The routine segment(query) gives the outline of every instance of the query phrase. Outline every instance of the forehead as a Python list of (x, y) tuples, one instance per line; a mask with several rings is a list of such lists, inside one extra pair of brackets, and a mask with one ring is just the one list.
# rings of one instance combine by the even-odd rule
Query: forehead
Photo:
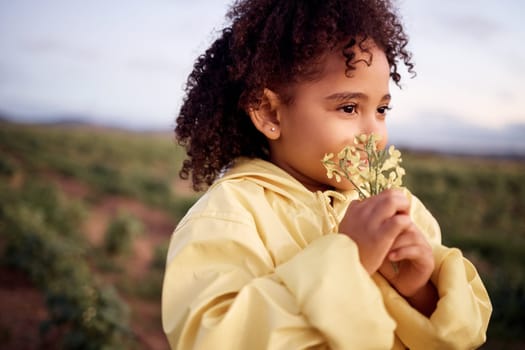
[[(377, 94), (383, 96), (389, 93), (390, 67), (385, 53), (373, 41), (369, 40), (356, 44), (345, 51), (354, 53), (352, 59), (347, 66), (347, 58), (344, 54), (342, 45), (326, 53), (313, 63), (309, 74), (292, 82), (282, 84), (277, 91), (285, 104), (293, 103), (302, 97), (307, 98), (315, 98), (330, 91), (334, 93), (344, 91), (363, 92), (367, 94)], [(354, 67), (352, 71), (348, 66)]]
[(317, 77), (311, 80), (296, 83), (292, 88), (292, 93), (294, 100), (301, 97), (310, 98), (331, 93), (348, 92), (358, 92), (370, 95), (383, 95), (388, 94), (390, 77), (390, 68), (385, 53), (375, 46), (362, 50), (356, 47), (354, 50), (355, 55), (350, 63), (355, 69), (349, 70), (346, 62), (346, 58), (341, 51), (334, 51), (327, 53), (319, 64), (319, 71)]
[(363, 72), (369, 72), (373, 70), (380, 74), (390, 76), (390, 67), (384, 51), (382, 50), (372, 42), (368, 41), (363, 44), (362, 48), (356, 44), (351, 49), (354, 55), (349, 64), (349, 65), (355, 69), (348, 69), (347, 58), (343, 53), (342, 49), (328, 52), (324, 57), (320, 65), (321, 70), (320, 73), (321, 76), (333, 74), (339, 74), (343, 71), (350, 78), (358, 75)]

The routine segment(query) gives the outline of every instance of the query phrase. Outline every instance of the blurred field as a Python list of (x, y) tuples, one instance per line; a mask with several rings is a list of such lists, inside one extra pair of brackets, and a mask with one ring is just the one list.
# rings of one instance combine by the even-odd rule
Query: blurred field
[[(179, 180), (177, 174), (183, 154), (168, 134), (134, 133), (83, 126), (32, 126), (0, 122), (0, 343), (3, 349), (167, 349), (160, 322), (160, 295), (167, 241), (177, 222), (196, 198), (187, 184)], [(521, 160), (489, 159), (428, 154), (405, 151), (403, 164), (407, 171), (406, 185), (428, 206), (440, 223), (445, 244), (460, 247), (477, 267), (489, 290), (494, 305), (494, 312), (489, 331), (489, 342), (483, 349), (504, 349), (523, 348), (525, 341), (525, 163)]]

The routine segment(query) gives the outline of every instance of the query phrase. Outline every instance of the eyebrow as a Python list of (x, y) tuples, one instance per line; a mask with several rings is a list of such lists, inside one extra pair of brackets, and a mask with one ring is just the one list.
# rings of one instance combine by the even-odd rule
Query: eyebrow
[[(365, 94), (358, 92), (341, 92), (337, 93), (334, 93), (324, 98), (327, 100), (331, 100), (344, 101), (353, 99), (357, 99), (368, 100), (368, 96)], [(385, 94), (381, 99), (381, 101), (390, 100), (391, 100), (391, 95), (389, 94)]]

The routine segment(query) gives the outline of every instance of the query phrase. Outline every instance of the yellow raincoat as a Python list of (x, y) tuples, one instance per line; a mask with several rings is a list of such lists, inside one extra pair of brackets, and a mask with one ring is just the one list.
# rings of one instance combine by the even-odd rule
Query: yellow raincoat
[(491, 311), (490, 299), (474, 267), (464, 258), (459, 250), (442, 246), (439, 228), (435, 220), (416, 197), (411, 196), (411, 215), (415, 223), (426, 235), (433, 248), (436, 264), (432, 280), (437, 287), (440, 298), (435, 312), (428, 318), (419, 313), (378, 274), (370, 277), (360, 263), (357, 246), (351, 239), (337, 231), (338, 224), (354, 195), (349, 192), (344, 194), (333, 191), (312, 193), (283, 170), (264, 160), (241, 160), (206, 192), (179, 223), (170, 242), (162, 296), (162, 320), (164, 330), (173, 349), (329, 349), (472, 349), (483, 343)]

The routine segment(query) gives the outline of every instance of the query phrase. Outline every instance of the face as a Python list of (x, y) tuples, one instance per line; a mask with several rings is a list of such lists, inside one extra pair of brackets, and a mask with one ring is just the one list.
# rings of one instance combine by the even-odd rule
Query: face
[[(385, 122), (386, 113), (389, 108), (390, 98), (389, 89), (390, 69), (384, 52), (375, 46), (369, 46), (369, 53), (363, 52), (356, 48), (355, 70), (351, 71), (351, 77), (345, 74), (346, 67), (344, 56), (339, 52), (330, 53), (326, 58), (320, 79), (313, 82), (306, 82), (295, 85), (293, 92), (293, 101), (288, 104), (280, 104), (277, 109), (279, 137), (270, 141), (271, 161), (291, 174), (307, 188), (312, 191), (332, 189), (348, 190), (353, 188), (349, 181), (343, 179), (339, 184), (333, 179), (327, 179), (325, 167), (320, 163), (324, 155), (330, 152), (337, 154), (345, 145), (353, 144), (354, 135), (374, 133), (381, 136), (380, 148), (384, 148), (388, 137)], [(369, 66), (359, 59), (370, 62)]]

